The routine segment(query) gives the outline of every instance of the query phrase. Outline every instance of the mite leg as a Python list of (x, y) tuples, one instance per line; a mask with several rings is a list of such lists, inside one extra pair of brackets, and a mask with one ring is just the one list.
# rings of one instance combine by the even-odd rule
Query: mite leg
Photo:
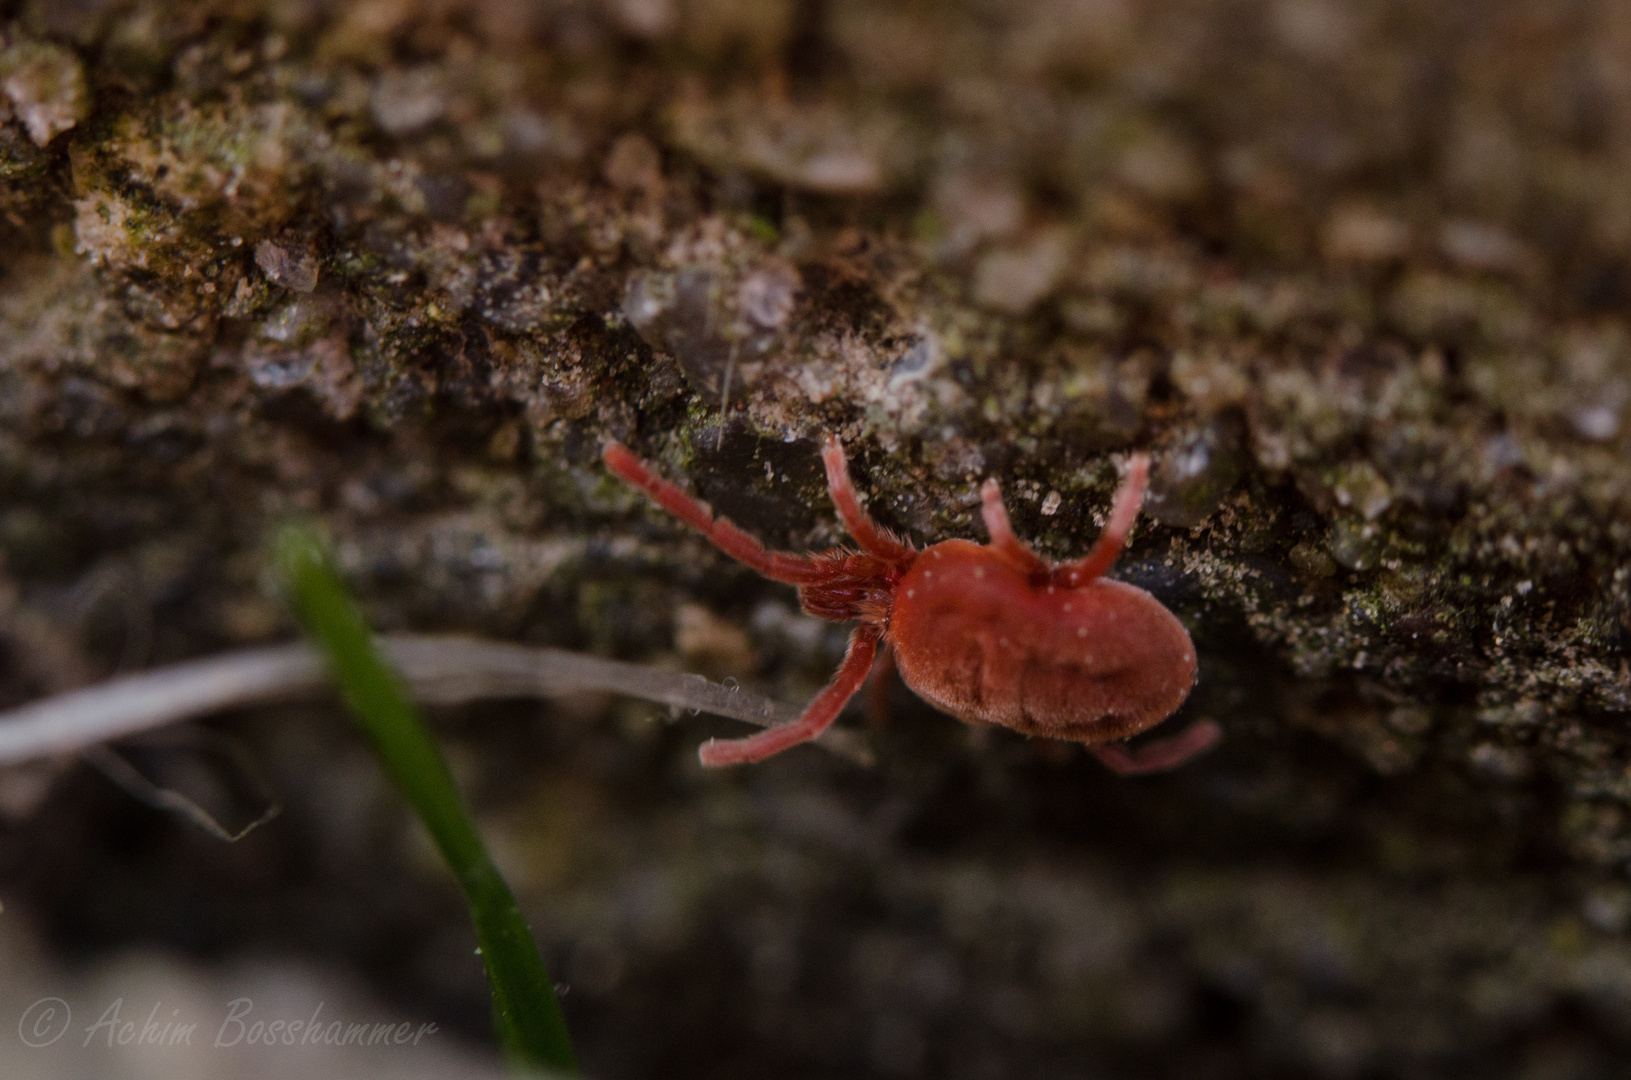
[(709, 740), (700, 747), (699, 758), (704, 766), (715, 767), (758, 762), (798, 744), (816, 738), (834, 722), (846, 703), (861, 687), (873, 662), (881, 631), (871, 626), (860, 626), (853, 632), (843, 661), (831, 681), (813, 700), (799, 720), (745, 738), (724, 740)]
[(993, 478), (986, 481), (981, 490), (983, 519), (990, 536), (990, 546), (1026, 574), (1047, 574), (1050, 565), (1019, 539), (1012, 530), (1010, 519), (1005, 507), (998, 482)]
[(1089, 554), (1080, 560), (1061, 564), (1053, 570), (1053, 580), (1068, 587), (1080, 587), (1098, 578), (1114, 564), (1136, 519), (1143, 500), (1148, 481), (1149, 457), (1139, 452), (1130, 459), (1127, 473), (1116, 493), (1107, 524)]
[(860, 505), (853, 483), (849, 475), (842, 445), (835, 436), (828, 436), (823, 446), (822, 455), (830, 496), (847, 530), (865, 552), (886, 562), (898, 564), (910, 563), (915, 557), (914, 549), (898, 540), (874, 522)]
[(889, 718), (889, 701), (895, 669), (892, 647), (885, 640), (879, 648), (876, 660), (869, 675), (867, 687), (868, 693), (867, 707), (870, 724), (876, 728), (884, 727)]
[(1106, 767), (1123, 776), (1141, 775), (1173, 769), (1210, 750), (1220, 742), (1223, 734), (1220, 726), (1211, 720), (1199, 720), (1177, 735), (1145, 744), (1134, 750), (1115, 743), (1087, 747)]
[(818, 583), (835, 577), (833, 569), (821, 561), (787, 553), (769, 551), (760, 542), (726, 519), (715, 517), (710, 506), (657, 476), (647, 464), (619, 443), (609, 442), (603, 452), (603, 461), (612, 473), (646, 494), (671, 514), (695, 528), (726, 554), (772, 580), (798, 585)]

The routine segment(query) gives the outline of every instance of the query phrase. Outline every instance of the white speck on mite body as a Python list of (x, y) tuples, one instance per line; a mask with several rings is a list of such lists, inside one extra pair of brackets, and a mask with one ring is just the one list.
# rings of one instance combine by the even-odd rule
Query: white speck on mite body
[(1086, 627), (1079, 627), (1077, 631), (1077, 636), (1080, 638), (1086, 638), (1088, 633)]
[(975, 579), (983, 579), (985, 575), (984, 568), (976, 566), (974, 570)]

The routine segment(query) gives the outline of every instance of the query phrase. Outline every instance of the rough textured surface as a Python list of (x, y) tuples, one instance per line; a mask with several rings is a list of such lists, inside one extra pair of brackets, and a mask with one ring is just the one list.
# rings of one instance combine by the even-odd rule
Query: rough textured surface
[[(1201, 650), (1201, 685), (1181, 716), (1215, 716), (1231, 736), (1215, 757), (1169, 779), (1117, 781), (1067, 749), (965, 730), (898, 695), (877, 771), (859, 775), (807, 749), (740, 775), (701, 775), (691, 753), (701, 731), (651, 727), (641, 709), (595, 701), (463, 713), (448, 733), (548, 939), (588, 1064), (599, 1075), (1331, 1075), (1425, 1075), (1455, 1065), (1522, 1077), (1608, 1075), (1631, 1036), (1631, 668), (1631, 14), (1608, 0), (1420, 4), (1399, 0), (889, 0), (375, 0), (331, 7), (317, 0), (35, 1), (0, 6), (0, 611), (6, 699), (287, 632), (258, 545), (288, 513), (321, 514), (377, 624), (531, 639), (734, 675), (792, 698), (811, 693), (836, 661), (843, 637), (644, 507), (595, 464), (601, 438), (622, 439), (771, 543), (805, 549), (841, 539), (821, 494), (815, 439), (838, 431), (882, 521), (921, 542), (977, 533), (978, 483), (1001, 477), (1020, 532), (1053, 557), (1085, 550), (1129, 448), (1156, 455), (1156, 491), (1119, 571), (1180, 613)], [(336, 715), (278, 713), (240, 723), (292, 806), (283, 823), (228, 851), (71, 771), (1, 774), (3, 895), (71, 953), (140, 940), (208, 953), (294, 946), (358, 968), (406, 999), (483, 1030), (482, 991), (454, 903)]]

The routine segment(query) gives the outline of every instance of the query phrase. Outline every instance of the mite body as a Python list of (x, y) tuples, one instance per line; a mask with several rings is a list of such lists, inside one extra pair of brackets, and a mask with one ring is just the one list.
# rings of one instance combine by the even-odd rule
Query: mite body
[(805, 611), (833, 621), (859, 621), (840, 669), (797, 722), (742, 739), (709, 741), (700, 750), (704, 765), (756, 762), (822, 733), (863, 683), (881, 648), (891, 649), (904, 682), (924, 699), (965, 722), (1008, 727), (1025, 734), (1081, 742), (1118, 773), (1138, 773), (1170, 768), (1212, 747), (1222, 735), (1216, 724), (1202, 720), (1174, 737), (1130, 751), (1116, 741), (1165, 720), (1183, 702), (1196, 678), (1196, 654), (1189, 636), (1177, 618), (1146, 591), (1101, 576), (1113, 564), (1138, 513), (1147, 480), (1148, 458), (1135, 454), (1104, 531), (1082, 560), (1055, 564), (1041, 558), (1014, 535), (995, 479), (981, 489), (989, 545), (950, 539), (919, 552), (872, 521), (859, 504), (839, 442), (830, 437), (822, 450), (831, 498), (860, 552), (838, 550), (810, 555), (774, 552), (661, 477), (619, 443), (608, 444), (603, 457), (610, 470), (708, 537), (722, 551), (772, 579), (796, 585)]
[(1028, 578), (988, 548), (960, 539), (940, 543), (923, 552), (900, 582), (888, 636), (902, 680), (917, 694), (960, 720), (1008, 727), (1028, 735), (1100, 744), (1135, 734), (1166, 718), (1184, 701), (1196, 677), (1195, 653), (1189, 635), (1177, 618), (1147, 592), (1125, 583), (1101, 578), (1074, 589)]

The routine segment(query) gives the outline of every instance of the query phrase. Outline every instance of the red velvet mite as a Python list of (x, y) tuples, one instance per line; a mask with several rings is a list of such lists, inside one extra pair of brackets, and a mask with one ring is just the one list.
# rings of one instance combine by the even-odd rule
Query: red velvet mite
[(919, 552), (872, 521), (860, 506), (839, 441), (829, 435), (822, 451), (830, 497), (860, 552), (838, 549), (809, 556), (771, 551), (704, 503), (665, 481), (620, 443), (608, 443), (602, 456), (608, 469), (703, 534), (726, 554), (775, 581), (796, 585), (805, 612), (834, 621), (859, 621), (837, 673), (796, 722), (741, 739), (710, 740), (699, 750), (703, 765), (719, 766), (757, 762), (822, 734), (864, 682), (880, 648), (892, 650), (901, 678), (917, 695), (965, 722), (1008, 727), (1025, 734), (1083, 742), (1107, 766), (1124, 775), (1170, 769), (1211, 748), (1222, 737), (1218, 725), (1205, 719), (1170, 738), (1132, 750), (1113, 743), (1160, 723), (1185, 700), (1196, 678), (1196, 654), (1187, 630), (1170, 611), (1143, 589), (1101, 577), (1114, 563), (1137, 516), (1147, 484), (1148, 457), (1135, 454), (1114, 500), (1108, 523), (1090, 553), (1080, 560), (1055, 564), (1041, 558), (1014, 535), (996, 480), (987, 480), (981, 492), (989, 545), (950, 539)]

